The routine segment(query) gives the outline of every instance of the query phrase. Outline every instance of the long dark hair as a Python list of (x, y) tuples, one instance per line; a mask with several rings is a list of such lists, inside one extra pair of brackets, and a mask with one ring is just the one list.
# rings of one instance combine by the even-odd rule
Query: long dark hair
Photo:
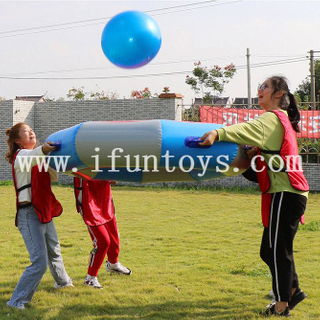
[(12, 163), (13, 158), (18, 149), (21, 149), (21, 147), (14, 141), (20, 138), (19, 134), (21, 127), (29, 124), (27, 124), (23, 122), (19, 122), (11, 128), (7, 129), (5, 132), (8, 137), (7, 141), (9, 148), (9, 149), (5, 157), (6, 160), (10, 163)]
[(296, 132), (300, 132), (300, 129), (298, 124), (300, 120), (300, 115), (296, 99), (292, 93), (290, 91), (288, 85), (288, 81), (285, 77), (279, 76), (274, 76), (270, 78), (269, 78), (272, 84), (274, 90), (272, 96), (274, 96), (277, 92), (281, 91), (285, 92), (284, 93), (280, 101), (280, 105), (281, 109), (286, 110), (288, 114), (289, 119), (293, 128)]

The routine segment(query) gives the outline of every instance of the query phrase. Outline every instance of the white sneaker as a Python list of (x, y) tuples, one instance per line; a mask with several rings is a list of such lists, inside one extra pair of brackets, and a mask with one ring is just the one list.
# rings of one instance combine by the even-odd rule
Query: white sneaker
[(12, 308), (15, 308), (21, 310), (25, 310), (25, 306), (26, 305), (22, 304), (18, 306), (12, 306), (9, 304), (9, 300), (7, 303), (7, 307), (8, 306)]
[(103, 289), (103, 288), (98, 281), (97, 277), (92, 276), (88, 275), (87, 275), (84, 281), (84, 284), (91, 287), (99, 289)]
[(55, 289), (59, 289), (67, 287), (74, 287), (73, 283), (72, 282), (71, 278), (70, 277), (67, 283), (62, 285), (57, 283), (56, 281), (53, 287)]
[(25, 306), (24, 305), (20, 305), (20, 306), (15, 307), (20, 310), (25, 310)]
[(273, 291), (272, 289), (269, 293), (269, 297), (272, 299), (275, 299), (275, 296)]
[(106, 267), (105, 267), (107, 271), (108, 272), (120, 274), (127, 275), (131, 275), (132, 271), (128, 268), (120, 264), (122, 263), (118, 262), (114, 264), (113, 264), (108, 261), (106, 264)]

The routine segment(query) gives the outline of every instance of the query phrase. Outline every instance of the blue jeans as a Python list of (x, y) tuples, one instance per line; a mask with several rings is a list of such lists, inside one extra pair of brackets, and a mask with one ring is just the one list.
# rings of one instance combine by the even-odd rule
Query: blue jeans
[(27, 249), (29, 253), (31, 265), (26, 268), (19, 281), (7, 305), (19, 308), (24, 306), (24, 304), (30, 302), (46, 270), (48, 264), (51, 273), (55, 281), (59, 284), (64, 285), (71, 281), (66, 271), (64, 266), (57, 234), (53, 221), (46, 224), (41, 223), (33, 206), (27, 206), (29, 207), (19, 209), (17, 218), (18, 228), (24, 240)]

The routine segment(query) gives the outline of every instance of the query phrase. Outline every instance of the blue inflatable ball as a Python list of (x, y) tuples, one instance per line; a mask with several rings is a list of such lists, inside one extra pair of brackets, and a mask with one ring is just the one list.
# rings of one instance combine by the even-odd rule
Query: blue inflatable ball
[(162, 42), (160, 29), (154, 20), (145, 13), (136, 11), (126, 11), (115, 16), (108, 22), (103, 31), (102, 36), (101, 43), (103, 51), (107, 58), (114, 64), (119, 67), (126, 68), (137, 68), (147, 64), (156, 56), (160, 48)]

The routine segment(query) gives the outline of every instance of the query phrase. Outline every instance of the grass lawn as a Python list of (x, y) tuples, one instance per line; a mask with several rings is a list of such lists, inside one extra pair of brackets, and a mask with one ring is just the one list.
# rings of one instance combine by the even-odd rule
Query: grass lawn
[[(271, 288), (271, 280), (268, 269), (259, 258), (260, 242), (263, 228), (260, 222), (260, 197), (258, 193), (251, 194), (222, 191), (202, 191), (115, 187), (113, 191), (121, 240), (120, 261), (134, 271), (130, 277), (107, 274), (103, 265), (99, 274), (99, 281), (105, 287), (102, 291), (82, 285), (86, 273), (89, 255), (92, 245), (90, 237), (80, 216), (76, 213), (72, 188), (55, 186), (53, 190), (65, 209), (63, 215), (55, 220), (67, 271), (73, 280), (75, 287), (58, 290), (53, 289), (54, 282), (48, 269), (32, 301), (26, 310), (13, 310), (5, 305), (24, 269), (29, 264), (28, 255), (21, 236), (14, 224), (15, 208), (14, 190), (12, 186), (0, 186), (1, 259), (0, 270), (0, 319), (171, 319), (259, 319), (259, 313), (269, 302), (268, 293)], [(319, 212), (320, 194), (310, 194), (306, 215), (307, 224), (298, 231), (295, 242), (295, 259), (301, 287), (309, 297), (292, 311), (294, 319), (320, 319), (320, 219)]]

